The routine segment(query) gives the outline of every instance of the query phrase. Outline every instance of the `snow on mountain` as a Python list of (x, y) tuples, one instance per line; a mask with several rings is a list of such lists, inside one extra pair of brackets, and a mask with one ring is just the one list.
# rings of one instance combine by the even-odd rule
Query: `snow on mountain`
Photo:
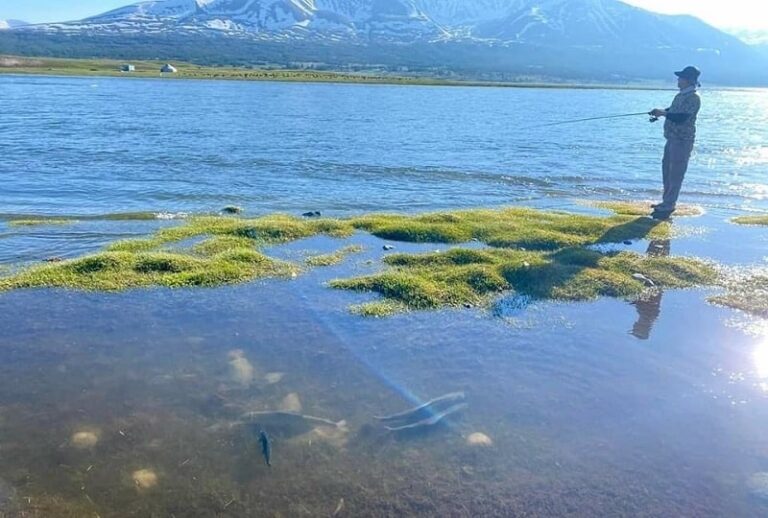
[(436, 22), (444, 26), (457, 27), (470, 27), (482, 22), (500, 18), (514, 9), (519, 9), (526, 0), (474, 0), (470, 1), (462, 0), (417, 0), (417, 5)]
[(768, 45), (768, 30), (759, 30), (737, 29), (731, 29), (725, 31), (737, 37), (746, 43), (752, 45)]
[(10, 19), (6, 20), (0, 20), (0, 30), (11, 29), (21, 27), (29, 24), (26, 22), (19, 20)]
[(135, 21), (139, 22), (144, 20), (164, 18), (170, 19), (187, 17), (194, 14), (201, 5), (195, 0), (152, 0), (130, 5), (110, 11), (106, 13), (83, 20), (84, 22), (97, 23), (108, 23), (111, 21)]
[[(375, 64), (383, 61), (426, 63), (436, 67), (451, 62), (466, 68), (529, 70), (569, 71), (592, 75), (610, 73), (655, 77), (682, 61), (700, 64), (727, 77), (757, 68), (751, 63), (763, 60), (757, 46), (753, 47), (690, 16), (664, 16), (615, 0), (153, 0), (136, 3), (80, 21), (38, 25), (15, 29), (49, 35), (66, 46), (65, 36), (121, 38), (128, 35), (141, 46), (142, 40), (169, 41), (169, 37), (190, 38), (201, 36), (214, 37), (219, 48), (237, 49), (250, 44), (275, 43), (271, 56), (280, 55), (285, 60), (362, 62), (371, 58)], [(419, 43), (419, 55), (405, 53), (395, 61), (390, 48), (376, 55), (374, 43), (401, 45)], [(339, 48), (345, 44), (353, 50), (336, 53), (324, 44)], [(241, 61), (249, 59), (243, 50)], [(613, 71), (618, 64), (623, 72)]]
[(396, 42), (466, 40), (511, 42), (553, 46), (588, 47), (621, 46), (710, 48), (731, 41), (716, 30), (690, 17), (663, 16), (614, 0), (151, 0), (129, 5), (82, 21), (34, 26), (39, 30), (72, 33), (184, 33), (210, 32), (260, 40), (312, 39)]
[(236, 36), (260, 39), (302, 39), (315, 38), (335, 40), (341, 38), (369, 41), (384, 40), (406, 43), (419, 39), (433, 39), (446, 35), (445, 31), (416, 6), (413, 0), (152, 0), (126, 6), (80, 21), (39, 26), (38, 30), (53, 31), (63, 33), (157, 33), (170, 31), (193, 33), (212, 31), (221, 32)]
[(518, 2), (504, 17), (479, 24), (473, 32), (476, 37), (509, 41), (520, 41), (551, 45), (574, 44), (582, 46), (620, 45), (671, 45), (676, 36), (670, 31), (666, 31), (662, 21), (662, 16), (613, 0), (541, 0), (534, 2)]

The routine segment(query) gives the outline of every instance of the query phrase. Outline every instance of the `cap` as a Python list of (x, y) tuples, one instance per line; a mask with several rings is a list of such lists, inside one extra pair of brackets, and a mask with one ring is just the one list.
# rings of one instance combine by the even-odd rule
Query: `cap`
[(687, 66), (681, 71), (674, 72), (676, 76), (689, 80), (692, 82), (697, 82), (701, 74), (700, 70), (694, 66)]

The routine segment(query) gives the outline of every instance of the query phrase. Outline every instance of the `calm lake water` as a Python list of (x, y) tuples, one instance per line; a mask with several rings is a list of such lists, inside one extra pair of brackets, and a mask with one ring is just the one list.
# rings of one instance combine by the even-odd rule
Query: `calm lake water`
[[(204, 290), (137, 290), (114, 295), (38, 289), (0, 294), (0, 517), (239, 516), (767, 516), (768, 502), (768, 322), (707, 303), (711, 290), (669, 291), (635, 303), (609, 299), (580, 304), (499, 302), (493, 309), (414, 313), (377, 321), (350, 315), (348, 306), (372, 297), (326, 289), (328, 279), (376, 270), (383, 241), (358, 234), (344, 241), (316, 238), (269, 250), (274, 255), (294, 260), (354, 242), (367, 250), (336, 267), (314, 270), (297, 279)], [(653, 199), (658, 196), (662, 127), (641, 117), (544, 128), (534, 126), (559, 120), (646, 110), (670, 103), (672, 91), (544, 90), (0, 77), (0, 268), (94, 251), (110, 240), (147, 234), (186, 213), (216, 212), (226, 205), (240, 205), (250, 214), (320, 210), (330, 215), (520, 204), (584, 211), (583, 199)], [(705, 91), (699, 142), (684, 189), (684, 201), (705, 206), (705, 217), (678, 219), (672, 242), (636, 242), (629, 250), (707, 257), (734, 267), (765, 268), (768, 255), (768, 229), (730, 225), (732, 215), (768, 212), (768, 96), (765, 91)], [(390, 433), (375, 419), (457, 390), (465, 392), (467, 407), (427, 433)], [(265, 466), (255, 430), (241, 423), (243, 412), (300, 407), (303, 413), (339, 424), (270, 424), (273, 467)], [(79, 222), (61, 227), (9, 227), (8, 221), (25, 215), (72, 216)], [(130, 212), (158, 213), (163, 220), (115, 221), (104, 215)], [(476, 431), (490, 437), (492, 446), (470, 446), (466, 439)], [(397, 244), (398, 251), (431, 251), (437, 246)]]

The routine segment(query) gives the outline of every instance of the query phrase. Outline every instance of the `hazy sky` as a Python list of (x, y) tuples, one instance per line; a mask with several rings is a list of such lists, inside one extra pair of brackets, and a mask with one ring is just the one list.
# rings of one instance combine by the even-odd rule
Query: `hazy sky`
[[(674, 14), (693, 14), (714, 25), (723, 28), (768, 29), (768, 1), (761, 0), (622, 0), (628, 3), (659, 12)], [(133, 3), (131, 0), (0, 0), (0, 19), (14, 18), (34, 22), (62, 21), (82, 18)], [(470, 2), (474, 0), (464, 0)]]

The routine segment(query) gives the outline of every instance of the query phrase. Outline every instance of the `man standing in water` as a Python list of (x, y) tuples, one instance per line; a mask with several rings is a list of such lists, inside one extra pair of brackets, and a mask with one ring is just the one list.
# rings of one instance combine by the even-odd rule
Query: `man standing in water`
[(699, 80), (700, 72), (695, 66), (689, 66), (675, 74), (678, 78), (678, 86), (680, 91), (675, 97), (670, 107), (666, 109), (654, 109), (649, 114), (655, 117), (665, 117), (664, 132), (666, 143), (662, 165), (663, 177), (663, 201), (658, 204), (652, 205), (654, 219), (667, 219), (675, 211), (682, 184), (693, 148), (696, 134), (696, 122), (701, 103), (697, 90), (700, 85)]

